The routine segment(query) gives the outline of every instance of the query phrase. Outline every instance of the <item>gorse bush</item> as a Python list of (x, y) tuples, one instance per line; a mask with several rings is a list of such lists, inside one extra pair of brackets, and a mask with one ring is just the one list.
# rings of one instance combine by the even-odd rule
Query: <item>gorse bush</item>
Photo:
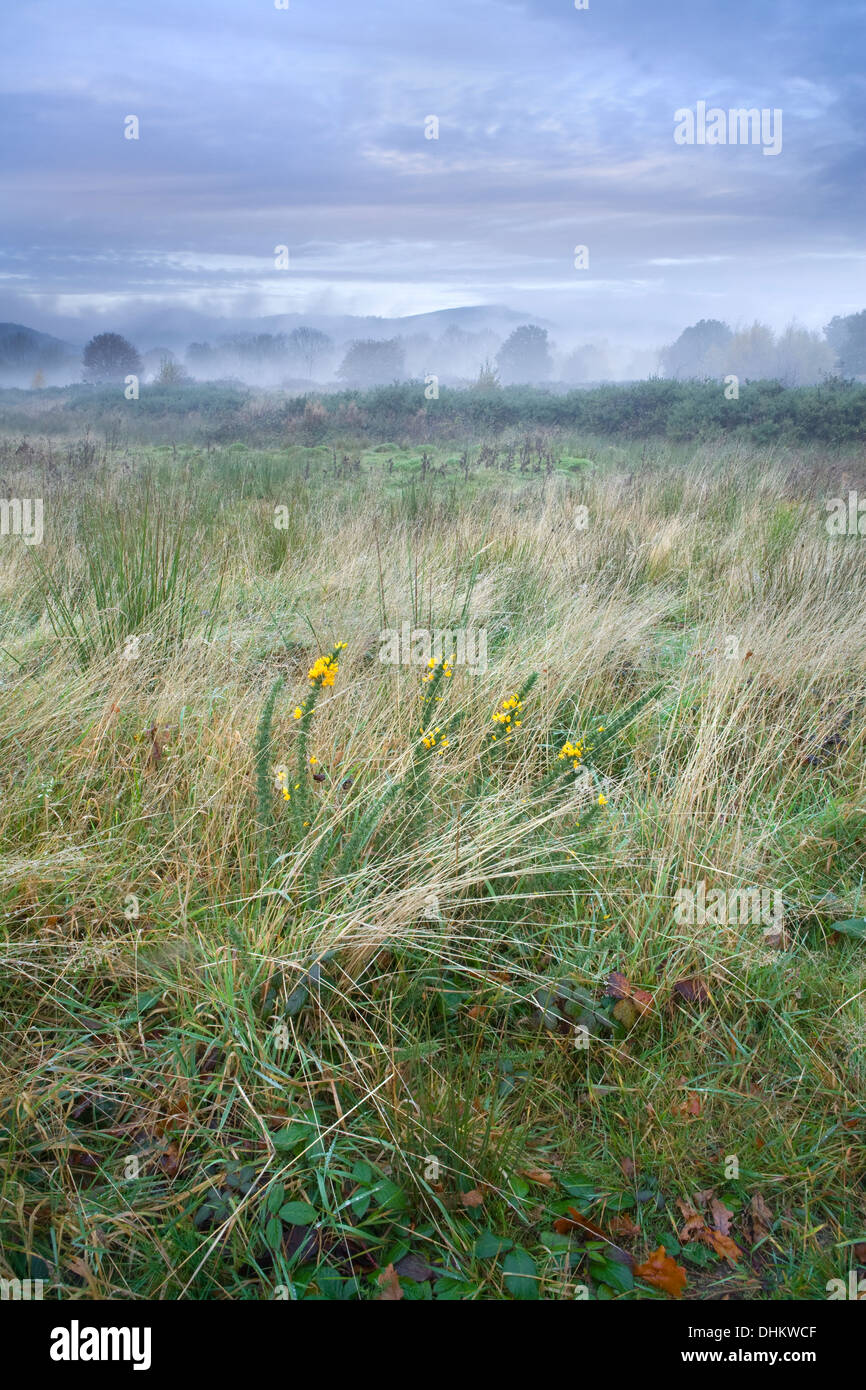
[[(423, 382), (408, 381), (366, 390), (326, 390), (291, 396), (279, 391), (261, 393), (239, 383), (207, 382), (142, 386), (139, 400), (123, 405), (123, 425), (130, 439), (175, 442), (181, 438), (214, 446), (240, 440), (273, 446), (287, 440), (307, 445), (350, 439), (404, 438), (422, 442), (497, 437), (507, 430), (542, 429), (629, 439), (707, 440), (729, 437), (761, 444), (818, 442), (834, 446), (862, 442), (866, 436), (866, 384), (832, 377), (820, 385), (788, 388), (776, 381), (740, 381), (738, 399), (726, 399), (722, 382), (651, 379), (627, 383), (612, 383), (583, 388), (512, 386), (491, 390), (441, 386), (438, 400), (427, 400)], [(83, 386), (50, 392), (0, 391), (0, 400), (10, 428), (33, 429), (43, 417), (57, 433), (81, 431), (82, 424), (108, 432), (119, 408), (116, 390)]]
[[(462, 888), (473, 892), (496, 870), (502, 847), (485, 841), (482, 829), (496, 809), (498, 832), (513, 850), (522, 841), (522, 854), (532, 857), (554, 823), (570, 819), (560, 828), (570, 851), (608, 802), (602, 770), (607, 753), (620, 734), (662, 690), (656, 686), (580, 738), (574, 728), (534, 731), (529, 757), (514, 746), (527, 742), (526, 702), (538, 676), (533, 674), (491, 713), (488, 728), (468, 735), (473, 749), (468, 759), (459, 757), (459, 743), (469, 717), (468, 709), (448, 699), (454, 669), (448, 660), (432, 658), (420, 684), (416, 721), (401, 759), (402, 768), (383, 777), (331, 775), (325, 759), (309, 753), (312, 727), (319, 696), (334, 685), (345, 643), (339, 642), (308, 669), (309, 692), (293, 710), (294, 756), (292, 766), (273, 764), (273, 719), (284, 682), (279, 676), (265, 701), (257, 731), (255, 758), (260, 864), (265, 866), (266, 886), (301, 906), (357, 911), (363, 900), (363, 875), (370, 864), (435, 862), (464, 833)], [(555, 737), (561, 745), (552, 766), (546, 767)], [(275, 825), (274, 800), (286, 814)], [(514, 780), (520, 781), (520, 796), (514, 797)]]

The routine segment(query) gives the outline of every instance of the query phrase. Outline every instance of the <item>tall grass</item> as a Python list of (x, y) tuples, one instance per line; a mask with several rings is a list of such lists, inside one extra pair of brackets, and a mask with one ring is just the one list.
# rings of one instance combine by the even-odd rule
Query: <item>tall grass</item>
[(148, 640), (162, 651), (185, 640), (195, 616), (192, 595), (193, 584), (204, 568), (200, 522), (188, 498), (173, 496), (170, 501), (146, 483), (130, 505), (124, 498), (87, 499), (81, 509), (76, 532), (80, 561), (76, 568), (52, 569), (34, 557), (46, 610), (55, 633), (72, 650), (81, 665), (87, 665), (96, 655), (129, 654), (128, 639)]
[[(548, 1297), (660, 1297), (604, 1245), (554, 1228), (575, 1204), (638, 1260), (666, 1241), (696, 1297), (824, 1298), (826, 1279), (846, 1274), (863, 1231), (863, 940), (832, 927), (865, 911), (866, 548), (860, 538), (826, 539), (823, 498), (836, 494), (833, 459), (776, 453), (644, 459), (619, 447), (581, 470), (521, 481), (478, 473), (463, 492), (427, 478), (438, 504), (402, 503), (385, 455), (365, 455), (362, 481), (298, 480), (282, 456), (212, 498), (222, 460), (202, 461), (192, 489), (183, 460), (148, 494), (145, 458), (123, 485), (88, 484), (76, 512), (71, 479), (55, 484), (39, 588), (19, 547), (0, 550), (1, 1009), (0, 1118), (7, 1161), (0, 1184), (1, 1274), (47, 1278), (62, 1297), (264, 1298), (378, 1298), (382, 1273), (411, 1253), (431, 1277), (400, 1280), (405, 1298), (512, 1298), (517, 1287)], [(489, 628), (489, 669), (396, 667), (379, 661), (379, 629), (406, 621)], [(777, 938), (753, 923), (686, 924), (674, 918), (673, 893), (703, 878), (721, 889), (778, 888), (786, 914)], [(732, 1264), (680, 1242), (677, 1201), (711, 1189), (727, 1204), (742, 1257)], [(279, 567), (261, 533), (268, 516), (259, 481), (296, 510)], [(772, 1213), (766, 1237), (752, 1239), (755, 1193)], [(117, 660), (128, 637), (152, 632), (136, 660)], [(325, 683), (320, 657), (339, 658), (333, 683)]]

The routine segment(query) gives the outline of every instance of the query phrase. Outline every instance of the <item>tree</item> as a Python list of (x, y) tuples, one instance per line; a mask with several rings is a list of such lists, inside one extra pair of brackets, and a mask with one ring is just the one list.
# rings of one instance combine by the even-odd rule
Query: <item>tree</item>
[(666, 375), (675, 378), (701, 378), (719, 374), (718, 356), (730, 342), (733, 336), (730, 327), (722, 321), (705, 319), (684, 330), (673, 344), (663, 349), (660, 355), (661, 363)]
[(778, 377), (775, 335), (770, 327), (756, 320), (749, 328), (741, 329), (734, 334), (716, 360), (711, 352), (708, 356), (712, 370), (710, 374), (716, 376), (735, 374), (742, 380), (772, 380)]
[(365, 387), (392, 383), (404, 375), (404, 346), (399, 338), (383, 340), (355, 340), (349, 345), (337, 375), (351, 386)]
[(794, 387), (816, 384), (832, 374), (834, 367), (834, 355), (831, 346), (819, 333), (808, 330), (792, 323), (784, 331), (776, 342), (776, 365), (774, 376), (786, 386)]
[(88, 382), (122, 382), (127, 375), (141, 375), (141, 360), (136, 349), (127, 339), (116, 333), (103, 333), (92, 338), (85, 347), (83, 355), (83, 379)]
[(561, 376), (563, 381), (572, 384), (603, 380), (612, 376), (613, 372), (608, 354), (606, 343), (587, 343), (574, 348), (562, 363)]
[(194, 370), (205, 372), (209, 369), (213, 369), (217, 354), (214, 348), (209, 343), (193, 342), (188, 345), (186, 352), (186, 363)]
[(839, 371), (846, 376), (859, 376), (866, 375), (866, 309), (856, 314), (834, 317), (825, 329), (826, 338), (835, 355)]
[(161, 386), (168, 386), (179, 385), (189, 382), (190, 374), (184, 366), (169, 356), (164, 356), (161, 361), (156, 383)]
[(552, 362), (547, 331), (535, 325), (521, 325), (512, 332), (502, 345), (495, 358), (504, 384), (548, 382), (552, 376)]
[(489, 360), (485, 359), (481, 366), (477, 377), (472, 387), (475, 391), (482, 394), (494, 394), (500, 390), (500, 381), (496, 368)]
[(292, 331), (288, 338), (289, 353), (304, 363), (308, 377), (312, 379), (316, 363), (334, 348), (333, 340), (325, 333), (307, 326), (300, 326)]

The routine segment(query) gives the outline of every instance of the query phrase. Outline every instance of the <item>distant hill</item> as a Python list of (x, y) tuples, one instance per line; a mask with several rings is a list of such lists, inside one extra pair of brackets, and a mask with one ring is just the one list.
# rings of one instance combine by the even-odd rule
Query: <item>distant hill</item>
[[(220, 342), (242, 334), (287, 334), (303, 324), (324, 331), (339, 344), (356, 339), (428, 334), (436, 340), (451, 327), (474, 333), (491, 332), (502, 338), (519, 324), (532, 322), (544, 327), (552, 327), (547, 320), (500, 305), (471, 305), (400, 317), (337, 315), (321, 312), (293, 313), (252, 317), (243, 316), (221, 317), (183, 308), (170, 307), (141, 314), (116, 314), (107, 322), (96, 318), (88, 322), (85, 340), (99, 332), (114, 331), (123, 334), (143, 352), (156, 347), (164, 347), (181, 354), (192, 341)], [(61, 344), (67, 355), (80, 356), (80, 349), (58, 339), (15, 324), (2, 324), (0, 334), (21, 332), (37, 340)], [(65, 330), (63, 317), (52, 315), (46, 325), (61, 333)], [(70, 321), (71, 326), (80, 331), (80, 320)]]
[(6, 385), (29, 385), (35, 373), (41, 371), (48, 382), (55, 380), (68, 381), (81, 356), (81, 349), (73, 344), (17, 323), (0, 323), (0, 379)]
[[(137, 315), (119, 315), (109, 323), (90, 321), (85, 334), (80, 320), (68, 321), (85, 339), (104, 331), (119, 332), (135, 345), (145, 362), (173, 355), (183, 362), (191, 345), (196, 346), (199, 363), (188, 363), (199, 378), (235, 376), (262, 386), (284, 385), (300, 366), (244, 352), (243, 339), (288, 337), (302, 325), (325, 332), (332, 344), (320, 361), (316, 380), (329, 381), (351, 341), (401, 338), (405, 345), (405, 376), (422, 376), (432, 369), (446, 381), (476, 376), (483, 360), (494, 356), (499, 345), (519, 324), (534, 323), (547, 329), (554, 326), (547, 320), (500, 305), (470, 305), (398, 317), (296, 313), (251, 317), (221, 317), (174, 306)], [(0, 323), (0, 386), (30, 387), (39, 371), (38, 385), (67, 385), (81, 381), (82, 348), (69, 340), (16, 323)], [(63, 332), (63, 319), (52, 315), (45, 325)]]

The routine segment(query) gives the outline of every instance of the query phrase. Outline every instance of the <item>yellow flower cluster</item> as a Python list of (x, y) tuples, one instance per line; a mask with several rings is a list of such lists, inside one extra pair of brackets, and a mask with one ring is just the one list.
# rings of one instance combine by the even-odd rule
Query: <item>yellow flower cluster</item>
[(438, 748), (439, 756), (444, 755), (444, 750), (448, 747), (449, 741), (447, 737), (440, 737), (441, 733), (441, 726), (428, 728), (426, 732), (422, 726), (419, 730), (424, 747), (428, 749)]
[[(522, 702), (516, 694), (503, 700), (500, 707), (492, 716), (492, 721), (503, 726), (505, 733), (505, 743), (509, 742), (514, 730), (521, 726), (522, 720), (515, 718), (512, 712), (520, 712), (522, 708)], [(497, 741), (497, 734), (491, 734), (491, 742)]]
[[(319, 688), (332, 687), (339, 669), (339, 665), (333, 654), (318, 657), (308, 672), (308, 678), (314, 686), (318, 685)], [(295, 707), (293, 714), (294, 720), (300, 720), (306, 712), (306, 703)], [(346, 647), (346, 642), (338, 642), (334, 649), (334, 653)]]
[(569, 740), (564, 745), (558, 756), (560, 760), (567, 758), (572, 759), (572, 765), (575, 770), (578, 770), (580, 762), (583, 758), (584, 748), (582, 741), (574, 744)]
[[(284, 771), (277, 772), (277, 781), (279, 782), (283, 798), (287, 801), (291, 801), (291, 795), (288, 789), (287, 780), (287, 775)], [(297, 790), (300, 784), (296, 783), (295, 788)]]
[[(334, 680), (339, 668), (336, 660), (333, 655), (319, 657), (309, 671), (307, 675), (313, 684), (319, 683), (321, 687), (330, 687), (334, 685)], [(336, 644), (335, 651), (342, 649), (346, 646), (345, 642)]]
[[(428, 673), (422, 677), (422, 682), (428, 682), (433, 680), (437, 663), (435, 658), (431, 658), (428, 662)], [(442, 664), (443, 675), (449, 679), (453, 674), (453, 670), (451, 665), (447, 659), (443, 659)]]

